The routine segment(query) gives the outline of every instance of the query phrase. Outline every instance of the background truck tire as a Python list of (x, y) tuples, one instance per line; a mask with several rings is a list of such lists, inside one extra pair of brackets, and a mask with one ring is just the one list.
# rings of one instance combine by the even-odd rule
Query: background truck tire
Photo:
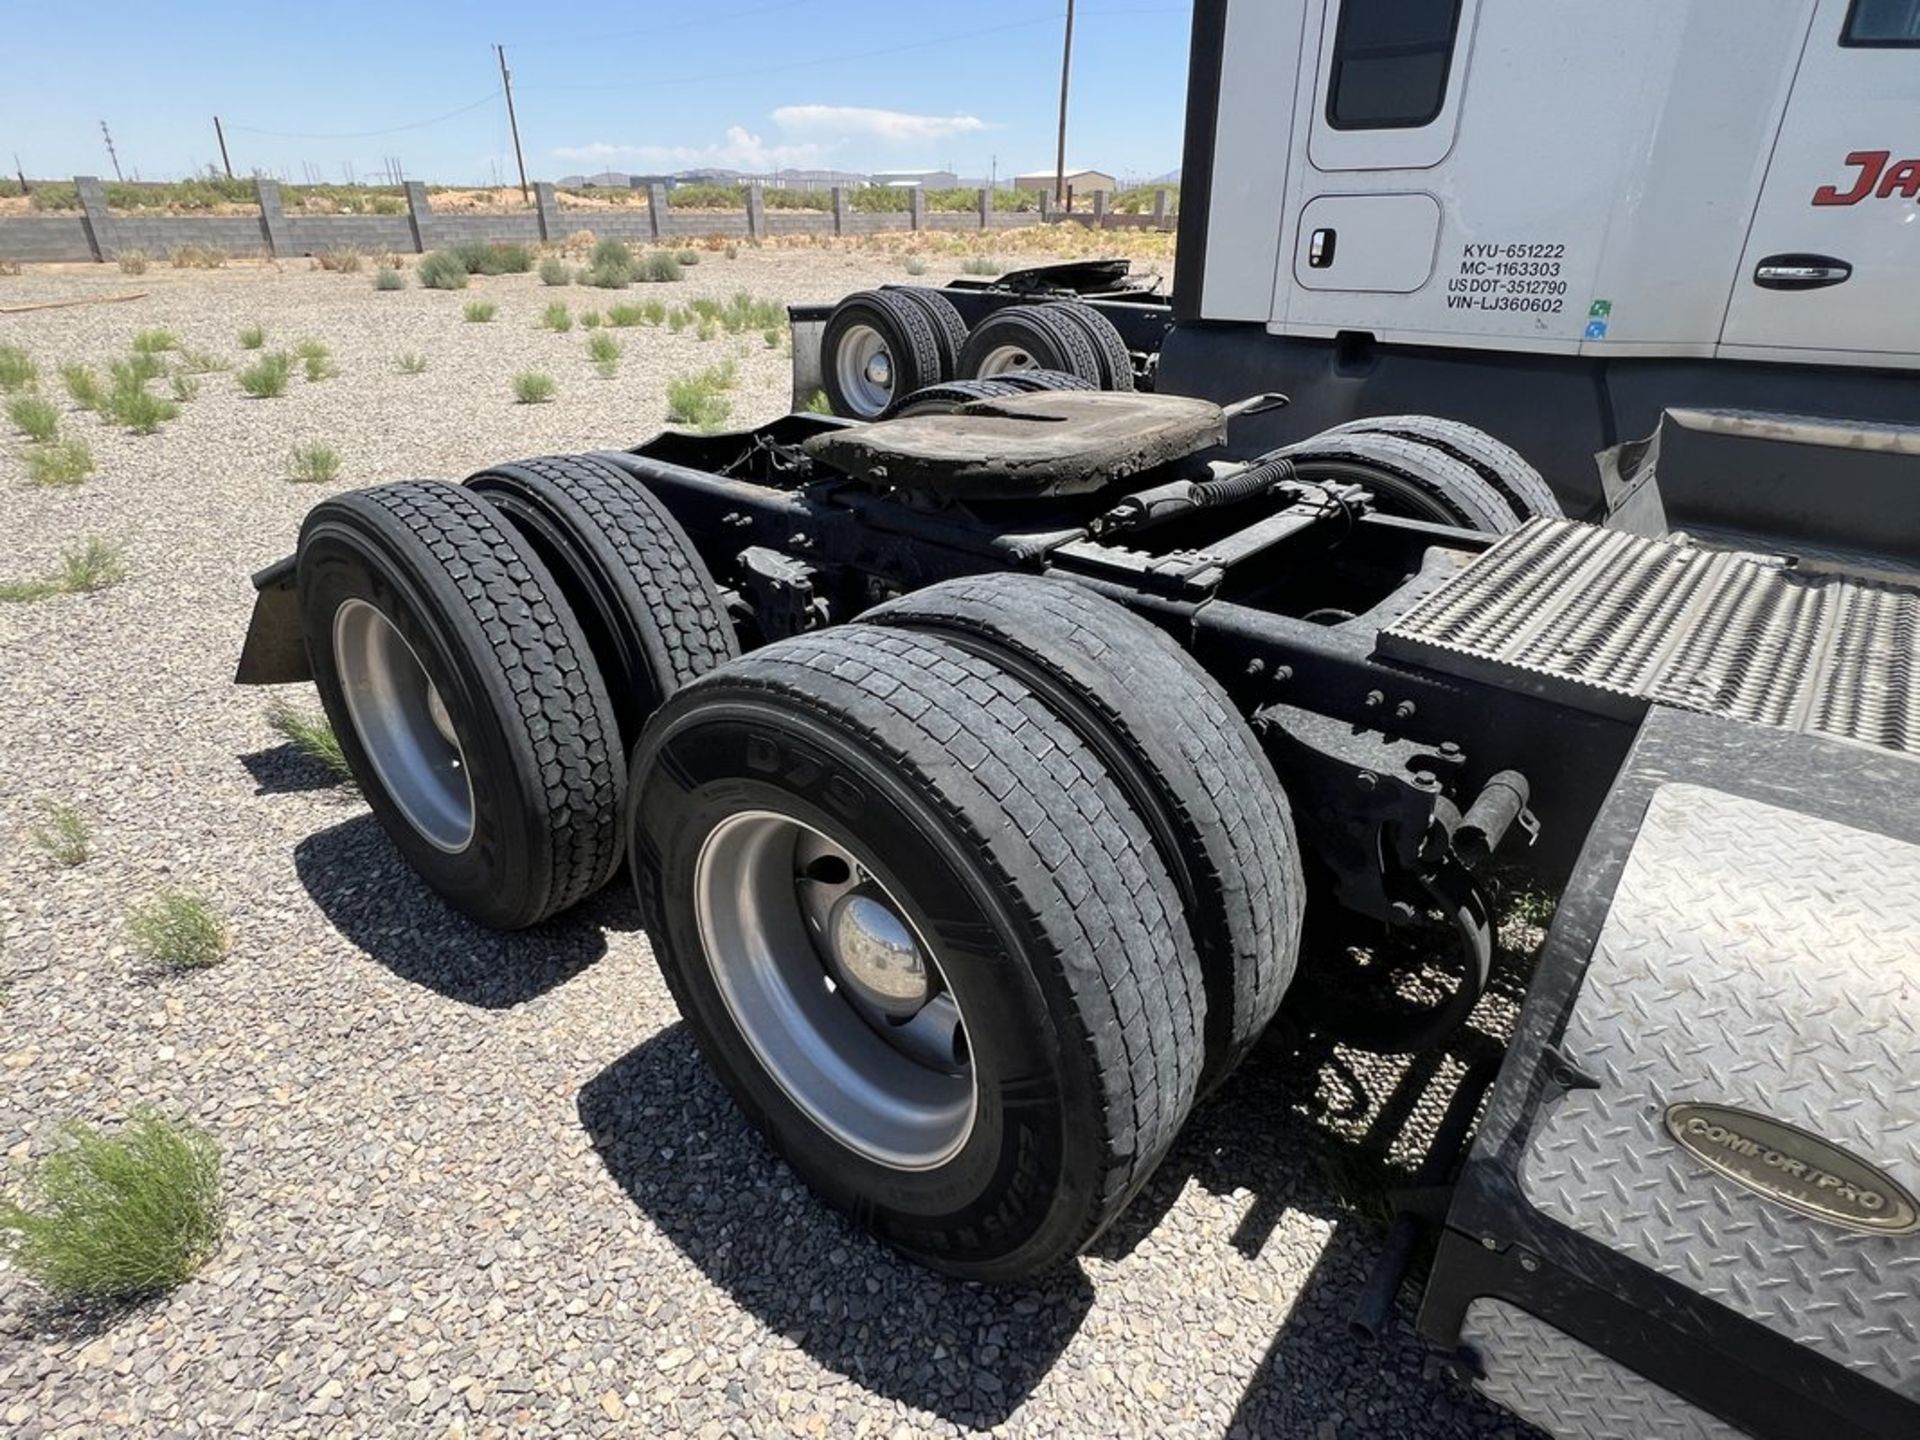
[(932, 327), (940, 362), (937, 379), (944, 381), (959, 378), (958, 362), (969, 329), (955, 306), (934, 287), (895, 287), (890, 292), (900, 295), (920, 307)]
[(1294, 464), (1302, 480), (1328, 479), (1367, 486), (1383, 512), (1494, 534), (1516, 530), (1521, 521), (1499, 492), (1467, 465), (1423, 443), (1383, 434), (1325, 432), (1285, 448), (1281, 453)]
[[(976, 1279), (1013, 1280), (1041, 1272), (1078, 1252), (1122, 1209), (1166, 1151), (1193, 1102), (1204, 1053), (1205, 989), (1171, 881), (1146, 827), (1096, 758), (1043, 702), (995, 664), (930, 636), (855, 624), (776, 642), (685, 686), (650, 722), (636, 759), (629, 831), (641, 908), (667, 983), (705, 1053), (745, 1112), (816, 1191), (893, 1246), (933, 1267)], [(851, 1120), (836, 1133), (831, 1117), (859, 1087), (816, 1089), (801, 1079), (776, 1080), (763, 1014), (732, 995), (762, 971), (739, 969), (729, 940), (709, 935), (742, 908), (706, 905), (709, 860), (731, 832), (770, 815), (791, 817), (854, 852), (924, 938), (963, 1020), (973, 1117), (943, 1157), (913, 1169), (871, 1158)], [(787, 1006), (782, 1026), (847, 1024), (818, 982)], [(875, 1030), (855, 1031), (829, 1052), (834, 1064), (884, 1065), (860, 1047), (884, 1044)]]
[(1110, 320), (1092, 305), (1078, 301), (1053, 302), (1053, 310), (1068, 316), (1077, 323), (1095, 347), (1100, 369), (1098, 388), (1119, 391), (1132, 391), (1135, 387), (1132, 359), (1122, 336)]
[[(822, 332), (821, 370), (824, 387), (835, 415), (868, 421), (879, 418), (896, 398), (943, 379), (939, 341), (924, 306), (896, 291), (878, 289), (856, 292), (835, 305)], [(883, 363), (874, 365), (874, 356), (883, 356)]]
[(971, 330), (960, 360), (961, 374), (967, 378), (992, 378), (1007, 369), (1035, 369), (1065, 371), (1100, 386), (1103, 373), (1098, 351), (1082, 326), (1057, 304), (1013, 305), (993, 312)]
[(547, 565), (588, 640), (617, 717), (623, 757), (631, 750), (646, 719), (675, 689), (738, 654), (738, 642), (713, 579), (680, 525), (644, 487), (609, 462), (585, 455), (543, 457), (490, 468), (471, 477), (465, 485), (499, 511)]
[(1203, 1091), (1228, 1075), (1270, 1022), (1292, 978), (1299, 944), (1304, 888), (1299, 851), (1287, 799), (1260, 745), (1218, 685), (1170, 636), (1117, 604), (1070, 582), (1006, 574), (943, 582), (864, 613), (862, 623), (903, 625), (981, 655), (1021, 678), (1099, 756), (1146, 821), (1178, 886), (1204, 974), (1208, 997), (1207, 1053)]
[(1333, 428), (1325, 434), (1368, 433), (1386, 434), (1425, 444), (1469, 466), (1499, 492), (1520, 519), (1563, 516), (1563, 510), (1542, 476), (1520, 453), (1481, 429), (1464, 423), (1425, 415), (1401, 415), (1361, 418)]
[(919, 415), (951, 414), (962, 406), (978, 400), (1006, 398), (1028, 392), (1025, 388), (1008, 379), (997, 378), (989, 380), (956, 380), (923, 387), (900, 398), (885, 414), (883, 418), (901, 418)]
[[(423, 879), (455, 908), (488, 927), (510, 929), (535, 924), (601, 888), (619, 863), (625, 772), (611, 705), (578, 623), (538, 556), (483, 501), (454, 486), (409, 481), (323, 500), (305, 519), (298, 548), (298, 594), (302, 624), (322, 704), (374, 814)], [(467, 789), (464, 837), (457, 796), (462, 779)]]

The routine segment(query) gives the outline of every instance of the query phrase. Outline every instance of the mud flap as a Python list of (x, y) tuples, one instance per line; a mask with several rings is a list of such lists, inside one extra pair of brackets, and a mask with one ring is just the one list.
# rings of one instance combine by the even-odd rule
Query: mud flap
[(1555, 921), (1515, 1039), (1456, 1190), (1420, 1315), (1423, 1333), (1449, 1348), (1481, 1389), (1554, 1435), (1628, 1440), (1652, 1436), (1883, 1437), (1920, 1435), (1920, 909), (1920, 762), (1871, 748), (1654, 706), (1593, 830)]
[(313, 679), (300, 622), (296, 584), (296, 557), (291, 555), (252, 576), (257, 593), (234, 682), (251, 685), (294, 683)]

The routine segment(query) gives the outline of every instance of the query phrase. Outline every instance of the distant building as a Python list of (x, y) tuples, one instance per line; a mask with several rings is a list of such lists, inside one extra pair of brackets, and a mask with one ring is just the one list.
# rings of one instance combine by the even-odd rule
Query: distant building
[(806, 191), (829, 190), (836, 186), (858, 188), (867, 184), (867, 177), (862, 173), (829, 169), (789, 169), (777, 171), (767, 183), (778, 188)]
[[(1104, 190), (1112, 194), (1120, 190), (1117, 179), (1111, 174), (1094, 170), (1069, 168), (1065, 173), (1064, 180), (1070, 194), (1077, 201), (1091, 205), (1091, 197), (1097, 191)], [(1050, 169), (1045, 171), (1016, 175), (1013, 182), (1014, 188), (1021, 191), (1053, 192), (1057, 173)]]
[(919, 188), (927, 190), (951, 189), (959, 186), (958, 176), (950, 170), (901, 170), (876, 172), (869, 177), (871, 184), (877, 187), (898, 188)]

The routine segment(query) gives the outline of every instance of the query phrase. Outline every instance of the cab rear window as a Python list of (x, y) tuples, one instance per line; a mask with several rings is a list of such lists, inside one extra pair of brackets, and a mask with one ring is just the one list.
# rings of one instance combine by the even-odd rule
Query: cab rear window
[(1434, 121), (1443, 109), (1462, 0), (1346, 0), (1341, 4), (1333, 52), (1327, 102), (1328, 123), (1336, 129), (1418, 128)]
[(1920, 0), (1853, 0), (1842, 37), (1844, 46), (1892, 48), (1897, 47), (1920, 48)]

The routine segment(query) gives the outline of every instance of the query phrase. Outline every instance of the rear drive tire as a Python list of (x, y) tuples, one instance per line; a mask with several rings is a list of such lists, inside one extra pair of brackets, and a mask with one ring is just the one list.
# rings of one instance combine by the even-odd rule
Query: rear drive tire
[(841, 301), (831, 313), (823, 331), (821, 368), (824, 388), (835, 415), (862, 420), (878, 419), (897, 398), (942, 379), (940, 348), (934, 326), (922, 305), (898, 292), (880, 289), (855, 292)]
[(971, 330), (960, 360), (961, 373), (968, 378), (993, 378), (1005, 371), (1036, 370), (1060, 370), (1100, 386), (1103, 371), (1096, 348), (1083, 327), (1057, 304), (1013, 305), (991, 313)]
[(1519, 452), (1484, 431), (1464, 423), (1425, 415), (1401, 415), (1363, 418), (1333, 428), (1325, 434), (1368, 433), (1385, 434), (1425, 444), (1469, 466), (1500, 493), (1520, 520), (1537, 517), (1563, 518), (1564, 511), (1542, 476)]
[(1492, 534), (1506, 533), (1518, 528), (1520, 520), (1498, 491), (1467, 465), (1425, 444), (1381, 434), (1326, 432), (1285, 448), (1282, 454), (1293, 463), (1300, 479), (1310, 481), (1322, 479), (1360, 484), (1372, 491), (1381, 512)]
[(989, 380), (958, 380), (927, 386), (902, 397), (882, 418), (903, 418), (922, 415), (952, 414), (967, 404), (986, 399), (1002, 399), (1028, 392), (1029, 388), (1010, 378), (998, 378)]
[(1091, 392), (1100, 389), (1098, 385), (1079, 376), (1052, 370), (1028, 370), (1004, 373), (993, 382), (975, 382), (980, 383), (994, 383), (1014, 386), (1022, 393), (1053, 392)]
[(646, 719), (675, 689), (738, 654), (738, 642), (713, 579), (680, 525), (642, 485), (609, 462), (585, 455), (543, 457), (490, 468), (468, 479), (465, 486), (500, 511), (547, 565), (584, 632), (616, 712), (623, 756), (636, 742)]
[(1293, 975), (1299, 943), (1304, 887), (1298, 845), (1285, 793), (1259, 744), (1217, 683), (1167, 634), (1114, 602), (1069, 582), (1002, 574), (937, 583), (864, 613), (860, 622), (906, 626), (993, 661), (1022, 680), (1100, 757), (1147, 823), (1178, 887), (1207, 987), (1207, 1055), (1202, 1091), (1229, 1075), (1273, 1019)]
[(1100, 371), (1097, 388), (1116, 391), (1132, 391), (1135, 387), (1132, 358), (1121, 334), (1109, 319), (1093, 306), (1081, 301), (1058, 301), (1050, 308), (1069, 317), (1079, 325), (1095, 348)]
[(933, 329), (939, 360), (938, 380), (945, 381), (959, 378), (958, 361), (969, 330), (956, 307), (936, 289), (928, 287), (896, 287), (890, 292), (903, 296), (921, 308)]
[(666, 981), (704, 1052), (746, 1114), (813, 1188), (884, 1241), (928, 1265), (974, 1279), (1013, 1280), (1039, 1273), (1077, 1253), (1121, 1210), (1165, 1152), (1192, 1105), (1203, 1053), (1205, 992), (1174, 889), (1146, 828), (1096, 758), (1036, 696), (992, 663), (926, 635), (855, 624), (775, 642), (685, 687), (651, 721), (636, 759), (630, 832), (640, 904)]
[(544, 563), (485, 503), (455, 486), (410, 481), (337, 496), (315, 506), (302, 526), (296, 571), (302, 624), (320, 699), (361, 789), (382, 826), (423, 879), (454, 908), (487, 926), (511, 930), (541, 921), (601, 888), (619, 863), (625, 776), (612, 707), (578, 624)]

